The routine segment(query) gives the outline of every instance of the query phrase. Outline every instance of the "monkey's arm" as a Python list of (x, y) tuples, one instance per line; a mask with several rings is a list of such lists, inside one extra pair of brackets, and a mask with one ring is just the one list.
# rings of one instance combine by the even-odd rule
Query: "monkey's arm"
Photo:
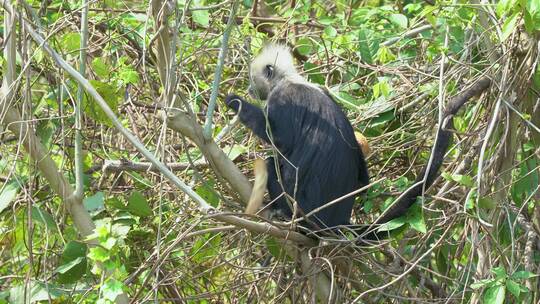
[(267, 121), (263, 112), (262, 109), (246, 101), (242, 98), (233, 94), (231, 94), (226, 97), (225, 101), (226, 105), (230, 108), (235, 112), (239, 114), (239, 118), (242, 123), (247, 127), (252, 130), (253, 133), (267, 143), (271, 143), (267, 133), (266, 128), (266, 123)]

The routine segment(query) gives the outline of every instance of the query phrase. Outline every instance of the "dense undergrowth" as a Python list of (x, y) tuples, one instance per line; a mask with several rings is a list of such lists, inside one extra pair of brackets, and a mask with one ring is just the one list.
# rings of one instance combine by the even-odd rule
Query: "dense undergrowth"
[[(55, 303), (161, 302), (174, 303), (290, 303), (321, 302), (350, 303), (539, 303), (540, 220), (540, 74), (539, 61), (540, 5), (537, 0), (473, 1), (227, 1), (90, 1), (86, 28), (82, 1), (43, 1), (20, 1), (12, 7), (13, 19), (4, 11), (2, 121), (0, 160), (0, 303), (50, 302)], [(250, 184), (252, 160), (270, 153), (248, 130), (240, 126), (223, 104), (224, 95), (231, 92), (247, 95), (249, 61), (268, 40), (289, 44), (299, 68), (308, 80), (327, 88), (345, 110), (354, 128), (367, 136), (372, 150), (367, 159), (373, 184), (365, 200), (359, 200), (353, 215), (353, 223), (370, 223), (405, 190), (428, 161), (441, 111), (449, 100), (485, 76), (493, 80), (490, 89), (468, 103), (454, 118), (456, 132), (439, 179), (406, 215), (382, 228), (392, 230), (392, 238), (376, 246), (360, 247), (341, 239), (308, 244), (300, 236), (284, 245), (278, 233), (259, 233), (267, 225), (241, 222), (235, 215), (263, 224), (263, 220), (241, 215)], [(66, 63), (78, 69), (119, 119), (116, 127), (95, 97), (36, 41), (34, 34), (41, 35)], [(119, 125), (127, 129), (160, 161), (166, 163), (186, 187), (164, 175), (118, 130)], [(212, 138), (204, 137), (205, 126)], [(207, 214), (207, 206), (218, 209)]]

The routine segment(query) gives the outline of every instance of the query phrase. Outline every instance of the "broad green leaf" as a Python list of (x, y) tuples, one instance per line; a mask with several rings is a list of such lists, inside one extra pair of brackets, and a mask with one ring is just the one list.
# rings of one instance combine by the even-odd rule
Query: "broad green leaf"
[(524, 11), (524, 24), (526, 32), (532, 35), (535, 29), (535, 23), (533, 15), (531, 15), (531, 13), (527, 11)]
[(483, 300), (484, 300), (484, 304), (502, 304), (504, 303), (506, 287), (502, 285), (499, 285), (499, 284), (494, 286), (487, 289), (484, 293)]
[(324, 29), (324, 33), (327, 37), (332, 38), (333, 38), (337, 36), (337, 30), (332, 26), (328, 26)]
[(304, 69), (308, 75), (309, 80), (315, 83), (323, 85), (325, 83), (325, 79), (324, 75), (320, 72), (320, 67), (310, 62), (305, 61), (304, 65)]
[(50, 283), (46, 284), (41, 283), (32, 281), (28, 290), (25, 285), (19, 285), (14, 287), (10, 289), (10, 293), (9, 297), (10, 303), (28, 303), (26, 302), (34, 303), (38, 302), (43, 301), (55, 300), (65, 294), (61, 289), (57, 288), (55, 285)]
[(362, 60), (369, 64), (373, 64), (373, 51), (370, 47), (371, 39), (368, 38), (370, 33), (367, 29), (362, 29), (358, 31), (359, 47), (360, 55)]
[(537, 275), (531, 272), (527, 271), (518, 271), (514, 273), (511, 276), (512, 279), (528, 279), (537, 276)]
[(110, 65), (107, 65), (102, 57), (97, 57), (92, 60), (92, 67), (97, 76), (103, 79), (104, 80), (108, 79), (111, 67)]
[(16, 197), (19, 190), (19, 184), (15, 181), (10, 181), (12, 182), (5, 183), (2, 187), (0, 191), (0, 212), (2, 212)]
[(49, 229), (52, 230), (56, 229), (56, 224), (52, 216), (47, 212), (41, 209), (40, 207), (36, 206), (32, 206), (32, 212), (31, 210), (32, 218), (33, 220), (41, 224), (42, 224)]
[(402, 226), (406, 223), (405, 217), (399, 217), (381, 225), (377, 230), (381, 232), (393, 230)]
[(38, 137), (39, 137), (41, 141), (46, 147), (50, 147), (52, 140), (54, 134), (56, 129), (56, 125), (50, 120), (42, 120), (44, 121), (39, 121), (36, 129), (36, 133)]
[(503, 41), (503, 42), (512, 34), (516, 27), (517, 21), (519, 16), (519, 12), (515, 12), (513, 15), (505, 20), (502, 26), (502, 32), (501, 41)]
[(391, 51), (388, 47), (382, 46), (377, 50), (376, 57), (378, 61), (382, 64), (384, 64), (395, 60), (397, 58), (396, 57)]
[(426, 233), (427, 232), (426, 225), (424, 220), (423, 211), (422, 205), (419, 203), (415, 203), (407, 212), (407, 221), (411, 226), (414, 229), (422, 233)]
[(441, 175), (443, 178), (449, 181), (454, 181), (460, 184), (468, 187), (471, 188), (474, 186), (474, 182), (472, 178), (471, 177), (467, 175), (455, 174), (451, 174), (447, 172), (443, 172)]
[(86, 210), (90, 211), (94, 211), (105, 208), (104, 207), (104, 196), (103, 192), (98, 192), (92, 196), (88, 197), (86, 197), (83, 201), (84, 206)]
[(471, 284), (470, 287), (470, 288), (474, 290), (482, 288), (491, 284), (496, 281), (493, 279), (483, 279)]
[(74, 283), (82, 277), (85, 273), (87, 265), (86, 255), (87, 251), (87, 246), (85, 243), (73, 241), (71, 241), (66, 244), (60, 260), (61, 264), (56, 271), (60, 273), (59, 278), (59, 282), (65, 284), (69, 284)]
[(210, 233), (205, 235), (198, 238), (195, 242), (193, 246), (191, 255), (193, 259), (196, 263), (201, 263), (206, 261), (209, 259), (214, 257), (220, 253), (221, 247), (221, 234), (214, 234)]
[(103, 262), (109, 260), (110, 258), (110, 252), (106, 249), (102, 247), (92, 247), (94, 248), (90, 248), (88, 255), (88, 256), (91, 260), (99, 262)]
[(334, 18), (332, 17), (326, 16), (322, 16), (322, 17), (318, 19), (318, 22), (323, 25), (329, 25), (333, 23), (334, 22)]
[[(210, 16), (208, 10), (194, 10), (196, 11), (192, 11), (192, 15), (193, 21), (203, 27), (208, 27), (209, 25)], [(203, 1), (197, 1), (197, 0), (192, 2), (192, 7), (199, 7), (203, 6), (205, 2)]]
[(506, 271), (503, 267), (496, 267), (491, 270), (494, 274), (495, 274), (497, 279), (505, 278), (507, 276)]
[(269, 251), (275, 258), (279, 258), (288, 257), (288, 256), (284, 250), (283, 246), (273, 238), (269, 237), (266, 241), (266, 246)]
[(62, 40), (62, 45), (65, 49), (67, 52), (72, 53), (79, 51), (81, 38), (79, 33), (74, 32), (70, 32), (63, 35)]
[(312, 43), (310, 39), (306, 38), (302, 38), (298, 40), (296, 44), (296, 49), (300, 54), (305, 56), (311, 54), (312, 52)]
[(394, 119), (395, 117), (394, 112), (393, 108), (392, 110), (384, 112), (380, 114), (376, 117), (370, 120), (370, 127), (374, 127), (385, 124), (385, 123), (390, 121)]
[(246, 146), (238, 144), (234, 144), (234, 145), (226, 147), (223, 148), (224, 152), (228, 155), (231, 160), (234, 160), (239, 156), (247, 151), (247, 150)]
[(137, 84), (139, 80), (139, 73), (130, 67), (125, 67), (120, 70), (118, 77), (122, 82), (124, 84)]
[(112, 278), (109, 278), (101, 287), (101, 291), (104, 298), (109, 300), (111, 301), (115, 301), (116, 297), (121, 294), (123, 293), (123, 284), (119, 281), (116, 280)]
[(149, 216), (153, 214), (153, 212), (148, 203), (146, 199), (140, 192), (136, 191), (134, 191), (130, 196), (128, 199), (128, 204), (127, 208), (129, 212), (135, 215), (142, 217)]
[(404, 29), (407, 28), (408, 25), (408, 21), (406, 16), (401, 14), (391, 14), (389, 17), (389, 19), (393, 24), (398, 26)]
[(209, 182), (203, 184), (199, 186), (195, 189), (196, 193), (200, 195), (203, 199), (213, 207), (217, 207), (219, 204), (220, 199), (218, 193), (213, 189), (214, 183), (209, 181)]
[[(65, 274), (69, 271), (73, 269), (75, 267), (80, 265), (82, 263), (80, 262), (86, 261), (86, 259), (82, 257), (80, 257), (76, 259), (66, 263), (58, 267), (55, 271), (56, 272), (60, 274)], [(83, 272), (79, 271), (78, 270), (77, 274), (80, 275), (84, 274)], [(63, 283), (70, 283), (68, 282), (60, 282)]]
[(497, 207), (497, 203), (492, 199), (487, 197), (482, 197), (484, 198), (479, 198), (478, 203), (479, 207), (485, 209), (494, 209)]
[(520, 284), (519, 284), (512, 280), (508, 279), (507, 281), (506, 279), (506, 286), (507, 290), (511, 293), (512, 293), (518, 300), (521, 292), (521, 289)]
[[(117, 113), (119, 109), (118, 106), (120, 101), (121, 95), (119, 89), (111, 84), (94, 80), (90, 80), (92, 85), (104, 99), (113, 112)], [(98, 104), (95, 100), (91, 99), (86, 99), (85, 104), (84, 111), (91, 117), (95, 120), (102, 123), (112, 127), (112, 123)]]

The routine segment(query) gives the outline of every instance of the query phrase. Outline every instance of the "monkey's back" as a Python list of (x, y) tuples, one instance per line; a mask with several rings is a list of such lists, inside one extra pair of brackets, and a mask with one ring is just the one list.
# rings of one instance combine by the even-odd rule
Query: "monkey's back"
[[(274, 89), (269, 96), (267, 105), (268, 117), (275, 145), (279, 151), (278, 156), (282, 180), (285, 191), (296, 199), (305, 214), (331, 201), (339, 198), (367, 184), (368, 180), (367, 169), (361, 150), (356, 140), (352, 126), (341, 109), (325, 91), (310, 84), (283, 82)], [(355, 195), (341, 201), (318, 212), (310, 219), (322, 228), (349, 224), (353, 204)], [(290, 216), (290, 210), (282, 210)], [(278, 208), (283, 209), (283, 204)]]

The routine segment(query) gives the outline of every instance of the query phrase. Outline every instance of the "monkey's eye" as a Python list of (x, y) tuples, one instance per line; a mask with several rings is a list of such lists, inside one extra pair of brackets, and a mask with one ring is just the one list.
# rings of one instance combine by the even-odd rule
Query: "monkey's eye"
[(274, 69), (272, 65), (266, 65), (264, 71), (265, 76), (269, 79), (273, 77), (273, 75)]

